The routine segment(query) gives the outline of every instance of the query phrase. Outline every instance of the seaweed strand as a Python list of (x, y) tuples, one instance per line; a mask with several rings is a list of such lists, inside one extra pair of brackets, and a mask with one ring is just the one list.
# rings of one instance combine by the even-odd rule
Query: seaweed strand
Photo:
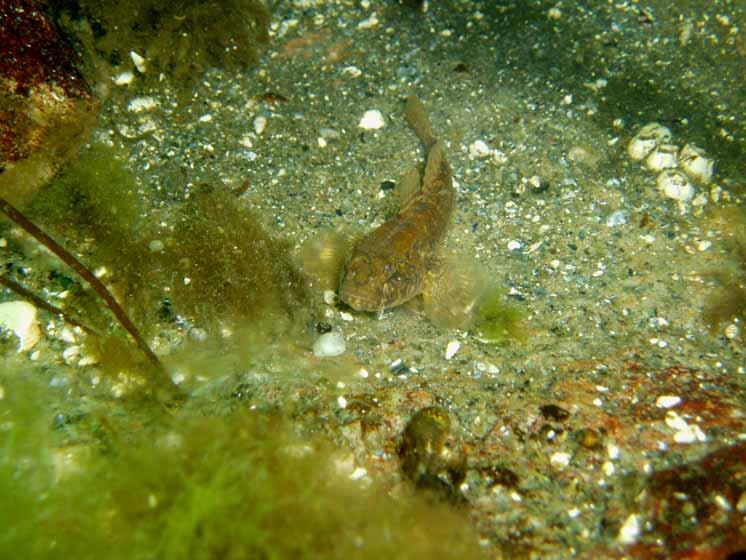
[(44, 232), (5, 199), (0, 196), (0, 210), (39, 242), (46, 247), (81, 276), (90, 285), (109, 308), (122, 326), (134, 340), (139, 349), (143, 352), (150, 362), (158, 372), (160, 377), (159, 381), (172, 389), (176, 389), (159, 359), (147, 344), (124, 310), (102, 282), (83, 264), (73, 255), (65, 249), (51, 237)]

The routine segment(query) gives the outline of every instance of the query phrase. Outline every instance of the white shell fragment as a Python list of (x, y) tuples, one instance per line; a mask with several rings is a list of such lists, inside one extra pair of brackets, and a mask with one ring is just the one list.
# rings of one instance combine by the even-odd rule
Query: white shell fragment
[(694, 180), (703, 184), (709, 183), (712, 177), (714, 170), (714, 160), (707, 158), (703, 150), (692, 144), (686, 144), (681, 150), (679, 157), (682, 170)]
[(313, 348), (313, 352), (316, 357), (331, 357), (338, 356), (344, 353), (346, 349), (346, 345), (344, 337), (339, 332), (329, 332), (321, 335), (314, 343)]
[(376, 130), (382, 128), (385, 124), (384, 118), (380, 110), (367, 110), (364, 114), (360, 121), (358, 127), (367, 130)]
[(671, 131), (666, 127), (658, 123), (653, 122), (643, 126), (633, 138), (629, 142), (627, 151), (630, 158), (636, 161), (640, 161), (647, 157), (657, 146), (668, 142), (671, 138)]
[(15, 336), (19, 339), (18, 352), (23, 352), (33, 347), (39, 340), (41, 333), (37, 319), (37, 309), (30, 303), (23, 301), (10, 301), (0, 304), (0, 326), (13, 332)]
[(445, 356), (446, 360), (450, 360), (459, 350), (461, 346), (460, 342), (456, 340), (448, 341), (445, 352)]
[(694, 195), (694, 188), (688, 180), (685, 174), (677, 170), (671, 169), (667, 169), (660, 173), (657, 179), (657, 185), (660, 191), (667, 197), (680, 202), (686, 202), (692, 199)]
[(652, 171), (660, 171), (664, 169), (674, 168), (677, 166), (678, 154), (678, 147), (671, 144), (662, 144), (653, 150), (648, 156), (645, 161), (645, 164), (648, 169)]
[(141, 73), (145, 73), (147, 67), (146, 64), (146, 59), (134, 51), (130, 51), (130, 57), (138, 71)]
[(673, 395), (661, 395), (656, 400), (656, 406), (659, 408), (666, 408), (666, 409), (674, 407), (680, 404), (682, 401), (681, 397)]
[(255, 118), (253, 122), (253, 127), (256, 134), (259, 135), (263, 133), (266, 128), (267, 124), (267, 118), (260, 115)]
[(638, 514), (630, 514), (627, 518), (619, 530), (617, 537), (617, 543), (624, 545), (630, 545), (636, 543), (639, 538), (641, 530), (640, 520)]

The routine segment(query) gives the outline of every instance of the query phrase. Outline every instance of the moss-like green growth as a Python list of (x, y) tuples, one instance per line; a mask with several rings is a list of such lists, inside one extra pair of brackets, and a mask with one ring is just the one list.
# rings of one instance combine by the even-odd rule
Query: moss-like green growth
[(484, 297), (478, 305), (475, 317), (475, 329), (482, 337), (501, 345), (509, 340), (521, 340), (524, 336), (523, 313), (515, 306), (506, 301), (504, 291), (494, 286)]
[[(73, 249), (90, 268), (107, 267), (105, 281), (145, 337), (157, 336), (165, 324), (184, 319), (209, 332), (217, 333), (226, 327), (235, 331), (248, 324), (274, 338), (310, 319), (310, 304), (305, 280), (292, 261), (290, 244), (270, 234), (257, 216), (241, 206), (232, 193), (204, 186), (188, 201), (157, 212), (151, 207), (121, 158), (107, 146), (95, 145), (62, 173), (35, 200), (31, 209), (32, 218), (62, 243)], [(112, 318), (94, 293), (75, 278), (64, 288), (71, 294), (64, 302), (91, 327), (103, 334), (111, 330)], [(113, 374), (123, 369), (132, 372), (139, 369), (137, 356), (129, 355), (119, 336), (88, 341), (89, 353), (104, 358), (102, 366), (114, 365)], [(54, 277), (71, 274), (54, 261), (39, 266), (40, 271), (51, 266)]]
[(717, 287), (709, 296), (706, 301), (703, 316), (705, 322), (712, 332), (717, 332), (727, 322), (737, 320), (743, 324), (746, 320), (746, 214), (740, 207), (716, 211), (709, 219), (710, 225), (720, 230), (730, 246), (730, 258), (722, 259), (717, 270), (711, 271), (707, 275), (716, 281)]
[[(151, 69), (145, 75), (156, 77), (161, 71), (190, 83), (209, 67), (243, 68), (256, 62), (259, 47), (268, 40), (269, 10), (261, 0), (179, 0), (168, 2), (153, 0), (134, 0), (130, 2), (120, 2), (112, 0), (68, 0), (52, 4), (56, 18), (78, 20), (82, 16), (87, 19), (89, 32), (79, 40), (83, 44), (92, 43), (108, 62), (115, 64), (129, 60), (129, 53), (132, 49), (145, 58)], [(79, 33), (84, 33), (85, 26), (73, 26)]]
[(201, 417), (186, 410), (172, 415), (149, 411), (101, 409), (65, 414), (38, 407), (46, 388), (22, 381), (18, 371), (13, 378), (0, 376), (5, 395), (0, 436), (0, 492), (4, 499), (0, 514), (0, 558), (29, 558), (225, 559), (274, 558), (482, 558), (469, 522), (460, 514), (413, 499), (392, 500), (375, 482), (369, 488), (335, 472), (333, 449), (317, 439), (298, 440), (283, 420), (242, 411), (226, 417)]
[(205, 188), (193, 197), (178, 220), (158, 262), (161, 277), (170, 287), (175, 308), (207, 325), (216, 320), (256, 318), (274, 313), (286, 316), (292, 315), (309, 303), (304, 280), (292, 262), (289, 243), (268, 233), (257, 216), (239, 207), (234, 197), (225, 191)]

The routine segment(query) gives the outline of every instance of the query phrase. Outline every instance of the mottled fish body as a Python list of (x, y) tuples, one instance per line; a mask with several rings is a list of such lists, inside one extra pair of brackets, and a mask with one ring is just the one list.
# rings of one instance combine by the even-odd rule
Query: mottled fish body
[(403, 304), (423, 291), (426, 275), (433, 266), (440, 245), (448, 227), (455, 203), (455, 190), (453, 186), (452, 171), (443, 151), (443, 145), (435, 136), (423, 106), (417, 97), (412, 96), (407, 101), (405, 115), (410, 126), (424, 144), (427, 151), (427, 161), (419, 190), (405, 202), (397, 214), (367, 235), (358, 243), (346, 262), (342, 274), (339, 291), (339, 298), (354, 309), (364, 311), (378, 311)]

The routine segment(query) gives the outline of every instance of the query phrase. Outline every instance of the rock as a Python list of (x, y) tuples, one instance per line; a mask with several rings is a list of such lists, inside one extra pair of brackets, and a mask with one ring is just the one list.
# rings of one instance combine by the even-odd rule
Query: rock
[(53, 25), (33, 0), (15, 0), (0, 4), (0, 172), (0, 195), (16, 205), (29, 201), (35, 192), (50, 179), (86, 138), (95, 125), (100, 106), (77, 66), (77, 56), (59, 35)]
[(41, 333), (37, 319), (37, 309), (30, 303), (23, 301), (9, 301), (0, 304), (0, 326), (13, 332), (19, 340), (18, 352), (23, 352), (33, 347), (39, 340)]

